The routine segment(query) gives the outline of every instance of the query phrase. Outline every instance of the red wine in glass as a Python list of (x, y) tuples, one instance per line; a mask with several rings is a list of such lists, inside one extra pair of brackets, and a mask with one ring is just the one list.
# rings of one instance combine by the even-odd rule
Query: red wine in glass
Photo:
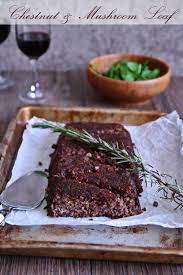
[(4, 42), (8, 37), (10, 32), (10, 25), (0, 25), (0, 44)]
[[(4, 25), (0, 25), (0, 44), (2, 44), (8, 37), (10, 32), (11, 26), (8, 24), (2, 24)], [(6, 77), (8, 76), (4, 77), (4, 76), (1, 72), (0, 75), (0, 90), (6, 89), (7, 88), (13, 85), (13, 81), (11, 81), (11, 80)]]
[(16, 38), (19, 49), (28, 57), (29, 57), (33, 70), (34, 76), (34, 80), (32, 84), (31, 85), (29, 90), (20, 94), (19, 97), (23, 102), (30, 103), (42, 103), (45, 99), (45, 94), (41, 88), (40, 90), (40, 85), (38, 80), (37, 71), (37, 61), (41, 56), (45, 54), (49, 47), (50, 43), (50, 33), (51, 33), (50, 29), (50, 25), (16, 25)]
[(50, 41), (50, 37), (48, 33), (40, 32), (22, 32), (24, 33), (20, 33), (17, 38), (17, 43), (21, 51), (31, 59), (37, 59), (45, 53), (49, 47)]

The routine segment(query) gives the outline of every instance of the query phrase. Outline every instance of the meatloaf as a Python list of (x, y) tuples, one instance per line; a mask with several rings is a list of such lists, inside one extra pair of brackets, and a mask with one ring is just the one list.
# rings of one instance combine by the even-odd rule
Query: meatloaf
[[(49, 178), (47, 192), (47, 210), (48, 216), (57, 217), (89, 217), (104, 216), (112, 218), (118, 218), (141, 214), (141, 209), (138, 197), (142, 190), (141, 180), (137, 174), (130, 172), (126, 165), (120, 166), (106, 154), (95, 150), (80, 142), (60, 134), (57, 144), (54, 146), (55, 150), (51, 156), (51, 160), (49, 170)], [(122, 125), (118, 124), (82, 123), (71, 123), (66, 125), (66, 127), (71, 127), (79, 130), (84, 129), (96, 137), (99, 136), (103, 139), (111, 143), (118, 142), (119, 148), (125, 148), (129, 154), (133, 154), (133, 144), (129, 133)]]

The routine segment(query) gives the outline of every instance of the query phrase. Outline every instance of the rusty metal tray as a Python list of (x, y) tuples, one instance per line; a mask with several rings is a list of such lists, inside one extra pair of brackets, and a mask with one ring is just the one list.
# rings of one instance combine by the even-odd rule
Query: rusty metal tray
[[(146, 226), (123, 228), (118, 228), (106, 226), (60, 226), (56, 225), (42, 226), (25, 226), (23, 227), (17, 226), (6, 225), (0, 228), (0, 254), (12, 254), (38, 256), (49, 256), (88, 259), (96, 259), (105, 260), (103, 259), (130, 261), (155, 262), (183, 263), (183, 229), (168, 229), (156, 226)], [(6, 133), (0, 146), (0, 191), (2, 191), (11, 173), (11, 168), (21, 141), (22, 135), (26, 122), (33, 116), (41, 117), (49, 120), (66, 122), (73, 121), (119, 122), (126, 124), (137, 125), (157, 119), (163, 114), (155, 111), (120, 110), (116, 109), (72, 108), (64, 108), (45, 106), (27, 106), (18, 110), (16, 115), (10, 123)]]

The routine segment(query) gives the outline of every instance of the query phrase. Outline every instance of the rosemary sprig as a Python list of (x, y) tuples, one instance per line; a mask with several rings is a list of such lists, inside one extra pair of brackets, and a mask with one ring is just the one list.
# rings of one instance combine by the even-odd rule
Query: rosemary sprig
[(56, 125), (45, 120), (42, 120), (42, 122), (33, 124), (32, 127), (34, 128), (51, 129), (55, 132), (61, 133), (67, 136), (82, 142), (93, 148), (103, 152), (111, 156), (112, 159), (116, 161), (120, 165), (128, 164), (132, 170), (137, 173), (143, 178), (144, 178), (147, 185), (147, 177), (150, 181), (151, 185), (155, 184), (158, 185), (158, 192), (161, 192), (161, 198), (169, 200), (176, 203), (176, 208), (183, 208), (183, 191), (177, 183), (176, 179), (174, 179), (169, 175), (160, 173), (159, 171), (153, 169), (151, 165), (144, 166), (142, 162), (141, 157), (134, 153), (133, 155), (129, 154), (125, 148), (121, 149), (117, 144), (111, 144), (107, 142), (99, 137), (93, 137), (91, 134), (84, 130), (79, 131), (72, 128), (68, 128), (58, 125)]

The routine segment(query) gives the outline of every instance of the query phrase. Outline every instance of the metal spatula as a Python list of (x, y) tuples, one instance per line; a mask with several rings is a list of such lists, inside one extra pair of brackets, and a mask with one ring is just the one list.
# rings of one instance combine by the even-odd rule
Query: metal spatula
[(6, 215), (10, 213), (12, 209), (21, 210), (30, 210), (34, 209), (40, 205), (40, 204), (43, 200), (45, 196), (45, 190), (47, 186), (47, 178), (39, 175), (39, 174), (35, 172), (31, 172), (31, 173), (26, 174), (18, 179), (8, 187), (4, 190), (0, 196), (0, 202), (2, 205), (0, 212), (0, 226), (4, 223)]

